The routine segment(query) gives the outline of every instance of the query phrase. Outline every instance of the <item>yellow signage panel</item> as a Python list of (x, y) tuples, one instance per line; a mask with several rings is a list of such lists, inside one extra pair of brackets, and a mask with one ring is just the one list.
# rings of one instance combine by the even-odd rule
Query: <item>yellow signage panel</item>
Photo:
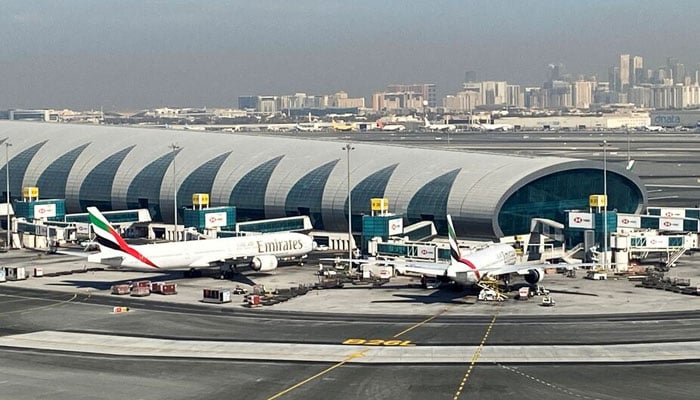
[(37, 187), (24, 187), (23, 190), (23, 197), (28, 198), (38, 198), (39, 194), (39, 188)]
[(388, 199), (386, 198), (372, 198), (371, 201), (371, 210), (374, 211), (388, 211)]
[(199, 205), (208, 206), (209, 202), (209, 194), (207, 193), (194, 193), (192, 196), (192, 204), (195, 205)]
[(592, 207), (602, 207), (607, 206), (607, 196), (605, 195), (590, 195), (589, 198), (589, 206)]

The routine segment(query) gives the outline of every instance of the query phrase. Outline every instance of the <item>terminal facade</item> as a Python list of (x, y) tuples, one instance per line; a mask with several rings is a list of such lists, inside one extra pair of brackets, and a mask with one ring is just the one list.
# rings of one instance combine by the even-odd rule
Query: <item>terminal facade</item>
[[(434, 222), (440, 233), (446, 233), (446, 215), (451, 213), (458, 235), (478, 238), (492, 238), (529, 232), (532, 217), (564, 221), (566, 210), (586, 208), (590, 194), (604, 192), (602, 162), (550, 157), (527, 157), (413, 148), (391, 145), (353, 144), (352, 150), (344, 150), (345, 141), (314, 140), (280, 137), (123, 127), (113, 127), (0, 121), (0, 144), (8, 143), (10, 196), (20, 199), (23, 187), (38, 187), (42, 198), (65, 199), (66, 213), (84, 212), (86, 206), (95, 206), (104, 211), (143, 208), (149, 209), (154, 221), (173, 222), (176, 204), (179, 211), (178, 220), (182, 222), (184, 207), (191, 206), (192, 193), (208, 193), (211, 207), (235, 206), (238, 221), (308, 215), (316, 230), (347, 232), (348, 194), (348, 171), (351, 190), (353, 226), (355, 233), (362, 228), (362, 216), (371, 214), (370, 203), (371, 198), (388, 198), (390, 211), (402, 217), (406, 226), (424, 220)], [(607, 189), (609, 208), (622, 213), (639, 213), (647, 202), (646, 191), (636, 176), (614, 165), (607, 164)], [(8, 164), (4, 161), (0, 176), (4, 188)]]

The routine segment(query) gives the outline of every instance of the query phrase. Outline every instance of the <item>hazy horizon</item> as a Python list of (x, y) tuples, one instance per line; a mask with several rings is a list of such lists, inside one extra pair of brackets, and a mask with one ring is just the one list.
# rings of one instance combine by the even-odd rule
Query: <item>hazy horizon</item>
[(581, 1), (567, 0), (514, 1), (496, 0), (438, 1), (390, 0), (379, 2), (360, 0), (351, 2), (307, 0), (213, 1), (101, 1), (77, 0), (35, 1), (1, 0), (0, 33), (6, 40), (0, 51), (0, 67), (4, 74), (0, 88), (0, 109), (33, 107), (120, 110), (133, 110), (162, 106), (236, 107), (238, 96), (264, 94), (329, 94), (343, 89), (352, 97), (367, 97), (391, 83), (436, 83), (439, 96), (459, 90), (466, 71), (475, 71), (479, 80), (505, 80), (514, 84), (541, 85), (546, 77), (546, 65), (561, 62), (571, 74), (594, 74), (606, 82), (608, 66), (619, 64), (620, 53), (644, 56), (645, 68), (658, 68), (673, 56), (693, 71), (700, 61), (695, 40), (699, 35), (700, 2), (680, 0), (669, 3), (658, 0)]

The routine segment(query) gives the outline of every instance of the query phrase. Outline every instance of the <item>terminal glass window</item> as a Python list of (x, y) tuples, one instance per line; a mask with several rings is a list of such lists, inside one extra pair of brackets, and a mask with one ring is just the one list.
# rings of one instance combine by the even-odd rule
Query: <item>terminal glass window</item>
[(307, 216), (302, 217), (295, 217), (281, 220), (258, 222), (248, 222), (236, 224), (238, 231), (251, 232), (257, 232), (268, 233), (273, 232), (296, 231), (298, 232), (307, 230), (303, 219)]
[(409, 203), (406, 216), (410, 224), (426, 220), (430, 220), (434, 222), (438, 232), (446, 232), (447, 228), (446, 211), (448, 198), (455, 180), (461, 169), (456, 169), (440, 176), (432, 180), (418, 190)]
[(82, 210), (89, 206), (93, 206), (97, 207), (101, 210), (112, 210), (112, 190), (114, 179), (119, 167), (125, 158), (134, 147), (133, 145), (110, 156), (95, 167), (84, 179), (79, 192), (79, 202)]
[(321, 166), (315, 169), (297, 181), (288, 193), (285, 204), (286, 216), (308, 215), (314, 228), (320, 230), (325, 229), (322, 218), (322, 198), (326, 183), (332, 171), (340, 160), (336, 159)]
[[(47, 141), (43, 141), (21, 152), (10, 159), (10, 178), (9, 187), (11, 200), (21, 198), (22, 190), (22, 184), (29, 164), (36, 154)], [(7, 164), (0, 171), (0, 177), (2, 184), (1, 188), (6, 188)], [(11, 196), (14, 192), (15, 196)]]
[(280, 156), (267, 161), (254, 168), (239, 180), (234, 187), (230, 195), (229, 204), (236, 207), (237, 219), (242, 220), (256, 220), (265, 218), (265, 196), (270, 178), (276, 167), (284, 156)]
[[(178, 149), (174, 152), (169, 152), (152, 162), (138, 173), (131, 182), (128, 187), (126, 200), (128, 208), (132, 209), (141, 208), (148, 208), (155, 221), (163, 221), (160, 206), (160, 194), (162, 185), (172, 161), (182, 149)], [(170, 172), (172, 179), (172, 168)]]
[[(399, 164), (395, 164), (382, 169), (370, 175), (357, 184), (351, 191), (353, 217), (352, 226), (362, 226), (362, 214), (371, 215), (371, 198), (383, 198), (390, 177)], [(344, 215), (347, 215), (348, 205), (348, 200), (346, 197), (344, 208)]]
[[(227, 152), (216, 157), (208, 161), (197, 168), (184, 179), (179, 186), (177, 193), (177, 204), (183, 207), (191, 205), (192, 199), (192, 194), (197, 193), (211, 193), (214, 181), (222, 165), (231, 152)], [(178, 210), (178, 217), (183, 216), (181, 210)]]
[[(589, 205), (589, 194), (603, 194), (603, 171), (596, 169), (579, 169), (555, 173), (536, 180), (519, 189), (509, 197), (503, 205), (498, 216), (498, 223), (504, 235), (514, 235), (529, 232), (532, 218), (548, 218), (562, 223), (566, 222), (565, 210), (582, 209), (587, 210)], [(608, 171), (607, 182), (608, 210), (615, 210), (619, 213), (636, 213), (643, 200), (643, 196), (638, 187), (633, 182), (621, 175)]]
[[(132, 211), (126, 210), (124, 211), (113, 211), (104, 213), (105, 218), (111, 223), (121, 223), (136, 222), (140, 221), (140, 219), (138, 211)], [(70, 214), (65, 216), (65, 222), (82, 223), (90, 223), (89, 214), (85, 213), (79, 214)]]
[(60, 199), (64, 199), (67, 181), (70, 172), (77, 159), (83, 151), (90, 143), (87, 143), (68, 152), (58, 158), (47, 167), (41, 175), (37, 182), (42, 198)]

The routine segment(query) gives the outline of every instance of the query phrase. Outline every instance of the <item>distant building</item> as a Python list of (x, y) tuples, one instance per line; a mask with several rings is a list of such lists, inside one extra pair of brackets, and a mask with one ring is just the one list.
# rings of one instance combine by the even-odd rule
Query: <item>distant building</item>
[(411, 95), (410, 97), (414, 98), (418, 97), (418, 95), (428, 102), (428, 107), (437, 107), (437, 102), (436, 85), (434, 84), (426, 83), (424, 84), (391, 84), (387, 86), (387, 92), (394, 93), (406, 93)]
[(18, 120), (41, 121), (58, 121), (58, 114), (55, 110), (49, 109), (37, 109), (33, 110), (25, 109), (19, 109), (17, 110), (9, 110), (8, 115), (8, 120)]
[(674, 128), (678, 127), (695, 128), (700, 126), (700, 110), (665, 110), (661, 111), (650, 111), (651, 125), (664, 127), (667, 128)]
[(644, 113), (626, 112), (628, 113), (605, 114), (601, 116), (578, 116), (574, 115), (531, 117), (508, 117), (500, 118), (494, 122), (513, 125), (519, 129), (529, 130), (590, 129), (618, 129), (626, 127), (633, 128), (648, 126), (652, 123), (648, 113)]
[(372, 95), (372, 110), (379, 112), (392, 112), (415, 111), (422, 111), (424, 107), (424, 101), (425, 99), (422, 94), (413, 92), (379, 92)]
[(573, 106), (578, 109), (589, 109), (594, 101), (594, 93), (596, 85), (596, 82), (588, 81), (576, 81), (573, 85)]
[(644, 69), (643, 61), (643, 57), (639, 56), (633, 56), (631, 63), (632, 68), (630, 78), (631, 82), (630, 83), (632, 87), (646, 82), (646, 72)]
[(258, 96), (239, 96), (238, 99), (238, 108), (241, 109), (257, 110), (258, 106)]

